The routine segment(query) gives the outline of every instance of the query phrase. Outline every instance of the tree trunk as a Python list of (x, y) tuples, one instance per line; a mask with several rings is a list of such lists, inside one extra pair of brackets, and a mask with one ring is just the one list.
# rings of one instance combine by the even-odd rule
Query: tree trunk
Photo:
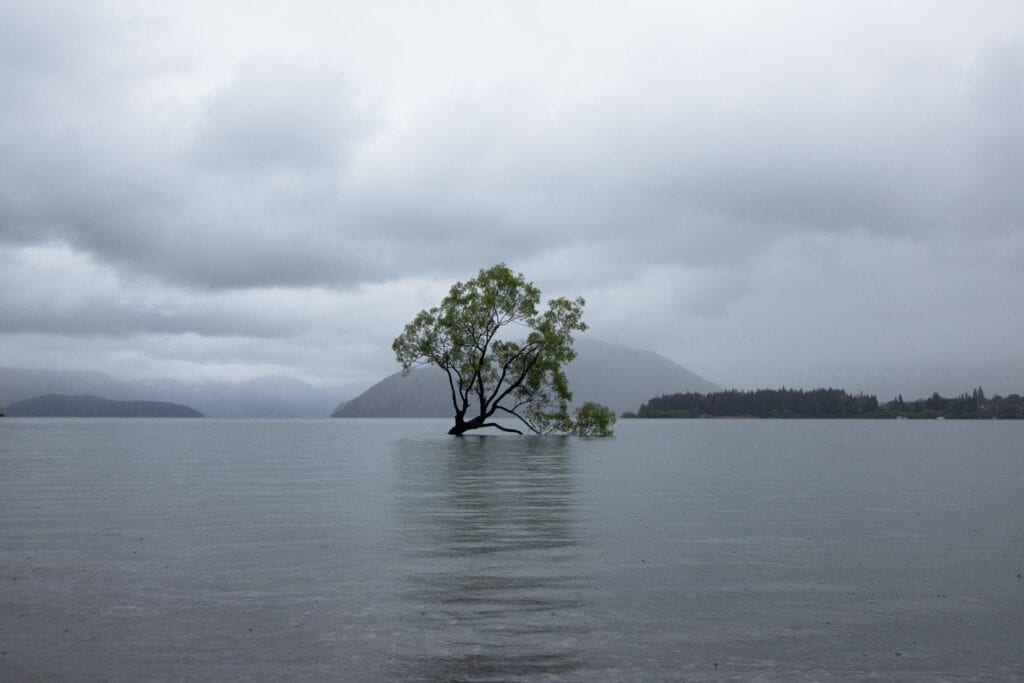
[(480, 416), (467, 421), (460, 416), (456, 415), (455, 424), (449, 431), (448, 434), (457, 436), (461, 436), (465, 432), (474, 429), (479, 428), (483, 422), (483, 418)]

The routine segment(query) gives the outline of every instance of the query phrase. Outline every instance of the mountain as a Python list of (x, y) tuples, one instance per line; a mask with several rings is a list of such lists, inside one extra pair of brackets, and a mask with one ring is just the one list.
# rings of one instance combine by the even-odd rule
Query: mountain
[(0, 367), (0, 406), (44, 394), (96, 395), (124, 401), (157, 399), (191, 406), (208, 416), (219, 417), (325, 417), (336, 406), (340, 397), (354, 395), (358, 391), (350, 386), (322, 390), (296, 378), (282, 375), (263, 377), (243, 382), (212, 382), (188, 383), (171, 379), (158, 379), (139, 381), (122, 381), (98, 372), (23, 369)]
[(92, 395), (73, 395), (48, 394), (16, 402), (7, 407), (7, 414), (12, 417), (183, 417), (196, 418), (204, 415), (187, 406), (168, 402), (146, 401), (115, 401)]
[(145, 390), (150, 391), (149, 396), (159, 396), (190, 405), (210, 416), (238, 418), (302, 418), (327, 416), (336, 403), (338, 395), (316, 387), (294, 377), (279, 375), (258, 378), (242, 382), (210, 382), (187, 384), (174, 380), (154, 380), (144, 383)]
[[(575, 404), (590, 401), (606, 404), (618, 413), (636, 410), (653, 396), (686, 391), (701, 392), (718, 391), (719, 387), (666, 358), (652, 352), (585, 338), (575, 340), (577, 358), (565, 368)], [(415, 370), (405, 377), (398, 373), (387, 377), (357, 397), (338, 406), (331, 417), (449, 417), (453, 414), (447, 378), (444, 372), (434, 366)]]

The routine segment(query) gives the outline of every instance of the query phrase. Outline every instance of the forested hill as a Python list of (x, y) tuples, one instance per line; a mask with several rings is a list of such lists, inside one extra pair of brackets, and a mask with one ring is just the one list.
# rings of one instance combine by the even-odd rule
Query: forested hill
[(19, 401), (8, 406), (6, 411), (9, 417), (186, 417), (191, 418), (204, 416), (188, 406), (174, 403), (153, 401), (115, 401), (92, 395), (80, 395), (74, 396), (51, 394)]
[(926, 399), (905, 402), (902, 396), (880, 406), (876, 396), (860, 394), (852, 395), (841, 389), (825, 388), (808, 391), (782, 388), (747, 391), (732, 390), (708, 393), (678, 393), (654, 398), (643, 404), (637, 413), (625, 413), (622, 417), (664, 418), (735, 417), (776, 418), (856, 418), (967, 419), (1024, 419), (1024, 399), (1017, 394), (987, 398), (981, 388), (948, 399), (936, 393)]

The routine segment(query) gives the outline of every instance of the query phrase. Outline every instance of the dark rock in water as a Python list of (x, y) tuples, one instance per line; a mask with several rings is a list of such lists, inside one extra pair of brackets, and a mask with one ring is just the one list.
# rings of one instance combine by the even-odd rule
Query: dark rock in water
[(19, 401), (8, 406), (7, 411), (11, 417), (204, 417), (201, 413), (187, 406), (168, 402), (146, 401), (114, 401), (91, 395), (74, 395), (49, 394)]
[[(600, 341), (580, 338), (574, 342), (578, 357), (565, 368), (576, 405), (590, 401), (607, 405), (617, 412), (634, 411), (653, 396), (676, 392), (712, 392), (721, 388), (672, 361), (655, 353)], [(434, 366), (415, 370), (405, 377), (399, 373), (389, 376), (357, 397), (338, 406), (331, 417), (449, 417), (453, 414), (447, 377), (444, 372)]]

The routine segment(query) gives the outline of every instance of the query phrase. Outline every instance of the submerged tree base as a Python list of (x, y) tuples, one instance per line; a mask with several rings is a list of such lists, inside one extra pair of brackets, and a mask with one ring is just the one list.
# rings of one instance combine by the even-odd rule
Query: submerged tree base
[[(562, 426), (564, 431), (575, 436), (595, 436), (602, 437), (611, 436), (616, 419), (614, 412), (606, 406), (591, 402), (587, 402), (576, 409), (573, 419)], [(482, 415), (467, 421), (457, 416), (455, 424), (447, 433), (451, 435), (460, 436), (466, 432), (477, 429), (492, 427), (502, 431), (522, 435), (522, 431), (493, 422), (486, 422)]]
[(489, 427), (493, 427), (506, 432), (522, 435), (524, 433), (517, 429), (506, 427), (500, 424), (492, 422), (485, 422), (479, 417), (469, 421), (457, 420), (454, 426), (448, 432), (449, 435), (460, 436), (468, 431)]

